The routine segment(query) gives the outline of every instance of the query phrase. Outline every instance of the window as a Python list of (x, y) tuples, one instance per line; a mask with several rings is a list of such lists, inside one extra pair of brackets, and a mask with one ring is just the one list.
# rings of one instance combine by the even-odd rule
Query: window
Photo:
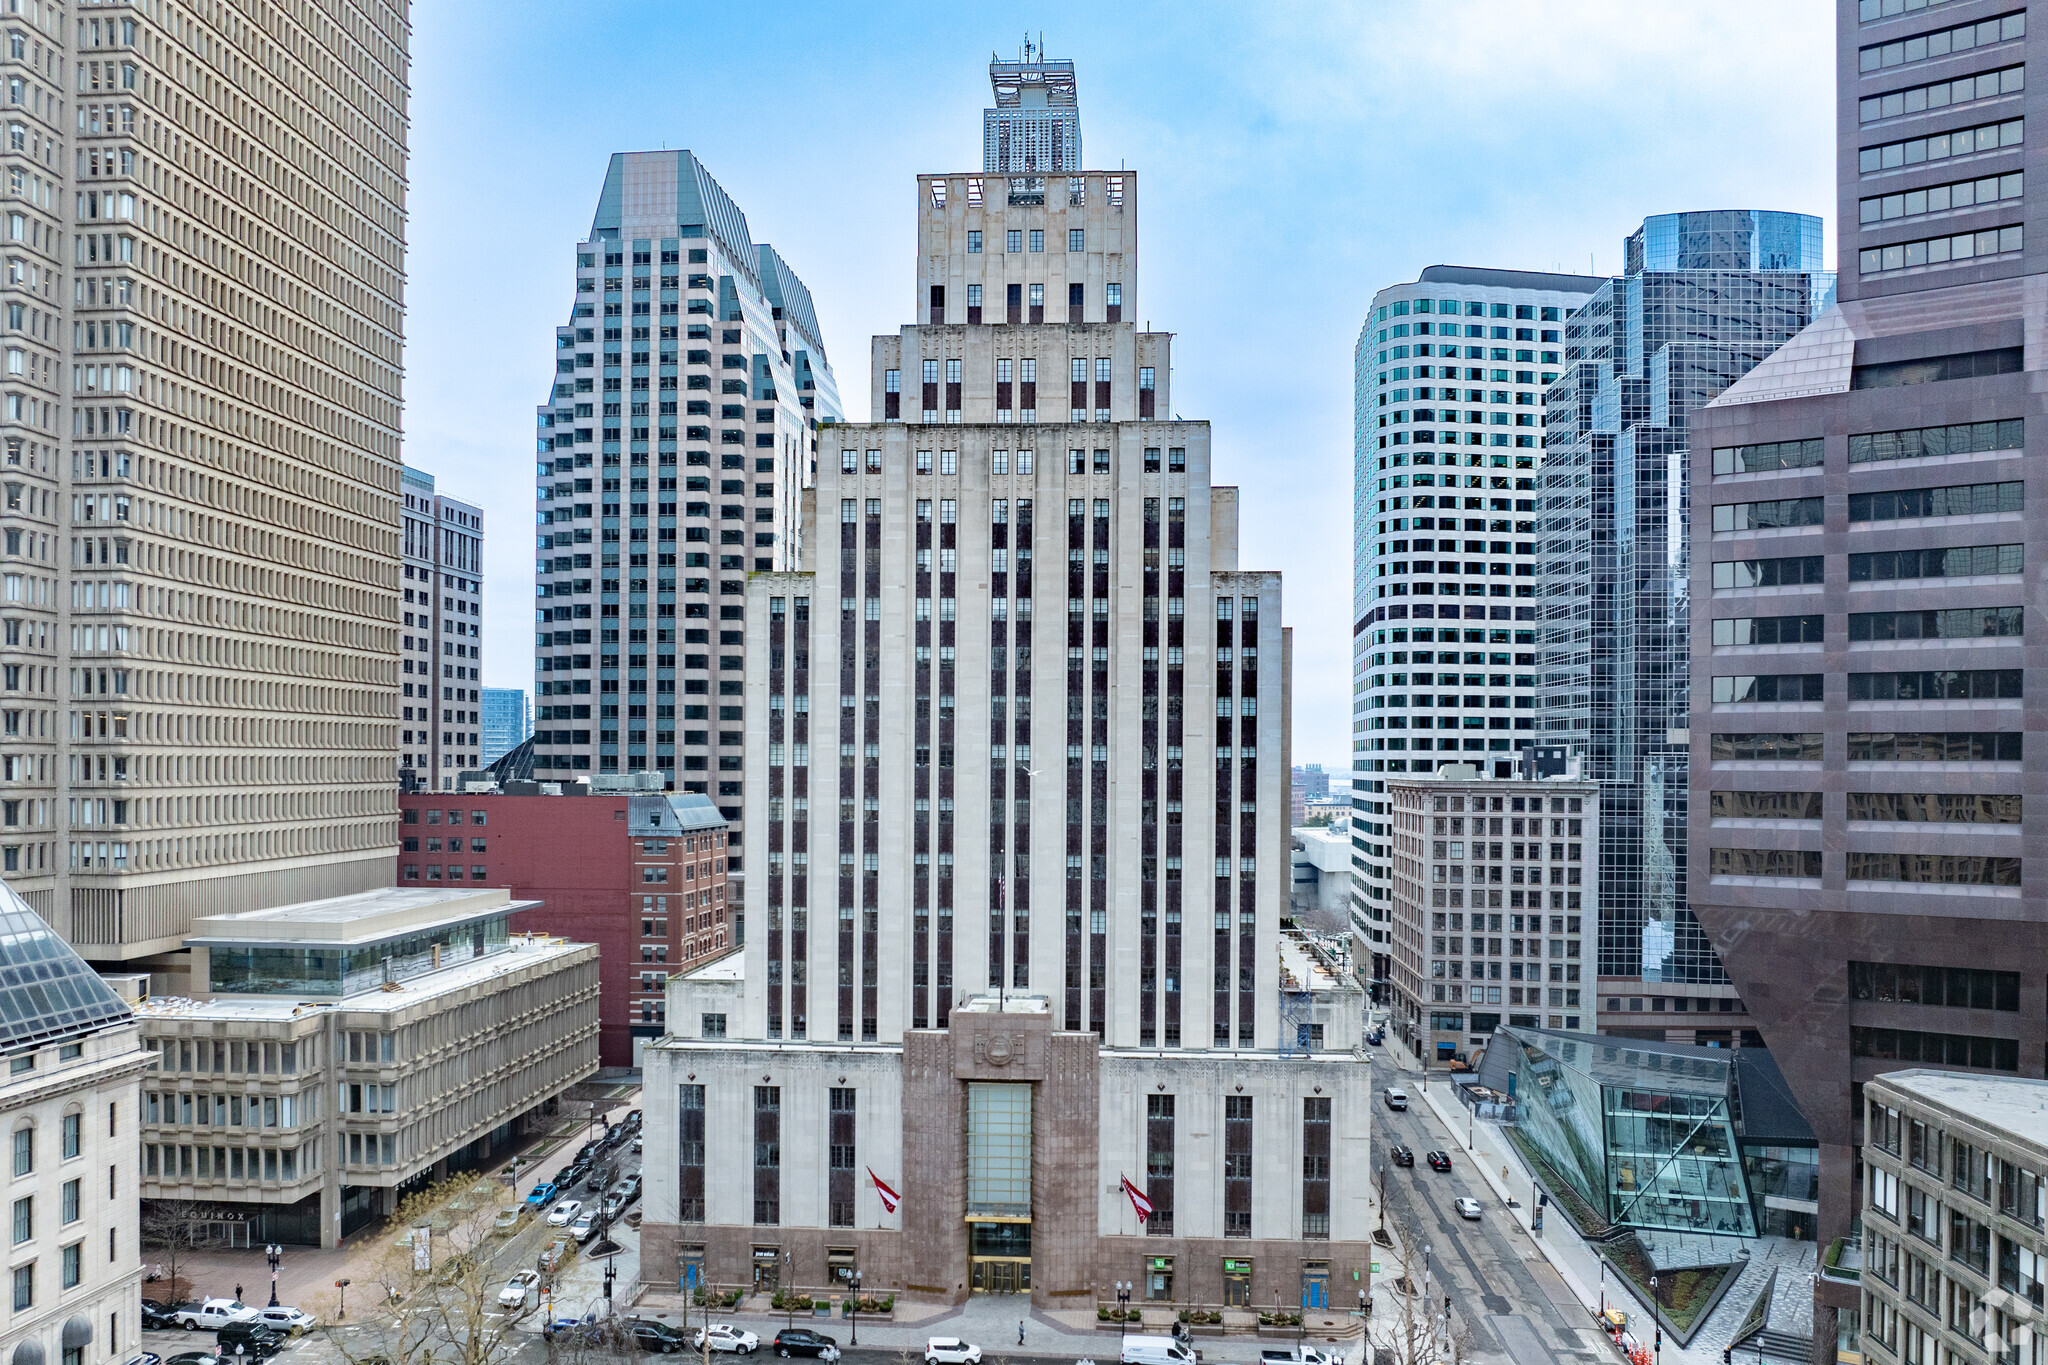
[(2024, 172), (2015, 171), (1947, 184), (1866, 197), (1859, 201), (1859, 221), (1865, 228), (1878, 223), (1974, 207), (1989, 207), (2002, 200), (2018, 200), (2024, 196)]
[(1716, 618), (1712, 623), (1712, 643), (1717, 646), (1811, 643), (1822, 643), (1824, 616), (1817, 614), (1808, 615), (1769, 617)]
[(2011, 606), (1960, 608), (1935, 610), (1852, 613), (1849, 618), (1849, 638), (1852, 642), (1918, 639), (1960, 639), (2022, 635), (2022, 607)]
[(981, 254), (983, 249), (983, 234), (981, 230), (969, 230), (967, 234), (967, 250), (969, 254)]
[(1715, 590), (1824, 583), (1824, 556), (1804, 556), (1769, 559), (1714, 561), (1712, 568), (1712, 585)]
[(2023, 670), (2007, 670), (1948, 670), (1883, 673), (1853, 673), (1849, 675), (1849, 700), (1945, 700), (2021, 698)]
[(17, 1245), (31, 1240), (34, 1234), (33, 1223), (33, 1197), (22, 1197), (13, 1201), (12, 1243)]
[(1070, 229), (1068, 233), (1068, 252), (1081, 252), (1085, 250), (1085, 232), (1081, 229)]
[(1006, 235), (1006, 250), (1010, 253), (1017, 253), (1023, 251), (1022, 243), (1023, 239), (1022, 230), (1016, 229), (1009, 229)]
[(30, 1263), (16, 1268), (13, 1273), (13, 1306), (16, 1311), (22, 1311), (34, 1306), (34, 1264)]
[(701, 1037), (707, 1039), (725, 1038), (727, 1034), (727, 1016), (722, 1013), (703, 1013), (701, 1017)]
[(1712, 818), (1779, 819), (1819, 820), (1822, 816), (1822, 798), (1819, 792), (1757, 791), (1717, 791), (1710, 793), (1710, 814)]
[(1901, 167), (2019, 146), (2024, 143), (2024, 119), (2011, 119), (1913, 139), (1861, 147), (1859, 151), (1859, 173), (1868, 174)]
[(61, 1123), (61, 1155), (65, 1158), (73, 1158), (80, 1155), (82, 1114), (77, 1113), (63, 1115)]
[(1850, 821), (2020, 824), (2023, 798), (2019, 795), (1995, 795), (1979, 794), (1850, 792), (1848, 796), (1847, 817)]
[(1823, 735), (1819, 732), (1796, 733), (1715, 733), (1710, 737), (1710, 756), (1712, 760), (1785, 761), (1821, 761), (1823, 757)]
[(1717, 676), (1712, 679), (1711, 699), (1714, 704), (1756, 704), (1823, 700), (1823, 674), (1793, 674), (1789, 675), (1759, 675)]
[(1859, 99), (1859, 121), (1867, 123), (2020, 92), (2024, 89), (2024, 66), (2016, 65), (1962, 76), (1951, 80), (1904, 88)]
[(74, 1243), (61, 1249), (61, 1279), (62, 1287), (69, 1288), (78, 1286), (81, 1279), (81, 1260), (82, 1244)]
[(29, 1174), (33, 1172), (33, 1128), (26, 1126), (15, 1130), (13, 1142), (13, 1156), (14, 1174), (18, 1176)]
[[(1859, 52), (1859, 70), (1864, 73), (1940, 57), (2025, 36), (2025, 15), (2024, 10), (1984, 20), (1913, 35), (1905, 38), (1863, 47)], [(1876, 0), (1865, 0), (1861, 17), (1865, 20), (1878, 17)]]
[(1727, 875), (1789, 878), (1819, 878), (1822, 874), (1822, 854), (1816, 851), (1716, 847), (1710, 850), (1710, 869), (1713, 876)]
[(1857, 366), (1852, 369), (1852, 389), (1857, 390), (1938, 382), (2019, 372), (2022, 368), (2023, 350), (2020, 346), (1907, 361)]
[(1848, 735), (1849, 762), (1925, 761), (1929, 762), (1980, 761), (2021, 762), (2023, 735), (2016, 733), (1977, 732), (1853, 732)]
[(1929, 854), (1869, 853), (1851, 851), (1847, 854), (1848, 880), (1869, 881), (2002, 886), (2020, 886), (2020, 859), (2007, 857), (1939, 856)]
[(1815, 497), (1761, 502), (1715, 504), (1712, 510), (1714, 532), (1723, 532), (1823, 525), (1824, 499)]
[[(1851, 961), (1849, 965), (1850, 999), (1857, 1000), (2016, 1012), (2019, 1008), (2019, 973), (2013, 972), (1935, 966)], [(2030, 1205), (2026, 1219), (2033, 1219)]]
[[(1858, 254), (1859, 274), (1870, 274), (1970, 260), (1977, 258), (2023, 250), (2023, 226), (2014, 224), (2000, 227), (1862, 249)], [(1965, 375), (1943, 375), (1944, 379)], [(1856, 387), (1873, 387), (1867, 383)]]
[(2022, 573), (2024, 560), (2023, 545), (2011, 544), (1850, 554), (1848, 560), (1850, 581), (1889, 581), (1907, 579)]
[(1714, 475), (1784, 470), (1820, 466), (1823, 462), (1823, 441), (1819, 437), (1799, 440), (1716, 448), (1712, 451)]
[(1042, 253), (1044, 249), (1044, 233), (1042, 229), (1030, 229), (1029, 234), (1030, 243), (1028, 249), (1033, 253)]

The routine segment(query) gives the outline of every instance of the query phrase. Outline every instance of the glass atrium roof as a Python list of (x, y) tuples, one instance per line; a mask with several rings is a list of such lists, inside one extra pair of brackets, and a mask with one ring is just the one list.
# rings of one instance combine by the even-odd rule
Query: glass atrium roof
[(12, 1053), (129, 1021), (133, 1014), (87, 964), (12, 889), (0, 883), (0, 1052)]

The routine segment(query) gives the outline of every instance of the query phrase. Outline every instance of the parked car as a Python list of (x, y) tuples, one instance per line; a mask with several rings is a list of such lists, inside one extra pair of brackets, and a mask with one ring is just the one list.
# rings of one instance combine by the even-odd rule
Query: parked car
[(636, 1347), (643, 1350), (672, 1354), (689, 1346), (689, 1337), (681, 1328), (665, 1323), (646, 1320), (633, 1320), (626, 1325), (629, 1338)]
[(569, 1225), (569, 1231), (579, 1245), (589, 1240), (594, 1234), (600, 1218), (600, 1210), (594, 1206), (586, 1206)]
[(222, 1365), (220, 1358), (214, 1351), (194, 1351), (176, 1354), (168, 1358), (163, 1365)]
[(1451, 1159), (1448, 1153), (1442, 1150), (1434, 1150), (1427, 1153), (1426, 1160), (1431, 1169), (1440, 1172), (1448, 1172), (1451, 1168)]
[(299, 1336), (319, 1325), (314, 1316), (296, 1308), (285, 1306), (260, 1308), (255, 1320), (287, 1336)]
[[(759, 1347), (758, 1335), (729, 1324), (713, 1324), (709, 1330), (709, 1349), (716, 1351), (750, 1354)], [(705, 1330), (700, 1328), (692, 1338), (692, 1349), (703, 1350), (705, 1345)]]
[(640, 1198), (644, 1187), (643, 1176), (637, 1172), (623, 1181), (623, 1199), (625, 1203), (630, 1204)]
[(1415, 1160), (1412, 1149), (1405, 1145), (1396, 1143), (1390, 1150), (1390, 1159), (1395, 1166), (1404, 1167), (1413, 1167)]
[(507, 1234), (517, 1229), (527, 1211), (523, 1206), (501, 1208), (494, 1217), (492, 1228), (493, 1233)]
[(978, 1365), (981, 1360), (981, 1352), (979, 1347), (957, 1338), (943, 1337), (933, 1337), (928, 1339), (924, 1355), (925, 1365)]
[(642, 1125), (644, 1116), (641, 1109), (635, 1108), (629, 1110), (625, 1116), (624, 1122), (631, 1127), (637, 1129)]
[(225, 1358), (250, 1357), (260, 1360), (276, 1354), (282, 1349), (287, 1339), (285, 1335), (251, 1319), (223, 1324), (216, 1332), (216, 1351)]
[(142, 1321), (144, 1329), (171, 1329), (181, 1326), (175, 1315), (180, 1309), (197, 1307), (194, 1303), (170, 1303), (144, 1298), (142, 1302)]
[(498, 1301), (501, 1307), (523, 1309), (526, 1305), (529, 1297), (537, 1294), (540, 1283), (540, 1274), (534, 1269), (523, 1269), (514, 1274), (500, 1291)]
[(1469, 1197), (1460, 1197), (1454, 1201), (1457, 1212), (1465, 1219), (1475, 1221), (1481, 1219), (1481, 1207), (1476, 1199)]
[(559, 1191), (558, 1183), (551, 1181), (542, 1181), (533, 1187), (524, 1201), (531, 1208), (537, 1209), (548, 1206), (556, 1197)]
[(185, 1330), (196, 1330), (202, 1328), (217, 1329), (230, 1323), (252, 1320), (257, 1312), (232, 1298), (209, 1298), (197, 1304), (183, 1304), (174, 1314), (177, 1324)]
[(574, 1221), (583, 1207), (580, 1201), (572, 1199), (566, 1199), (556, 1203), (547, 1216), (548, 1226), (563, 1227)]
[(1341, 1351), (1329, 1351), (1313, 1345), (1299, 1344), (1281, 1348), (1262, 1348), (1261, 1353), (1261, 1365), (1345, 1365), (1345, 1357)]
[(636, 1133), (630, 1144), (630, 1152), (635, 1155), (639, 1155), (643, 1153), (644, 1147), (643, 1139)]
[(582, 1183), (582, 1188), (591, 1193), (599, 1193), (618, 1178), (617, 1166), (603, 1165), (592, 1169)]
[(838, 1359), (840, 1352), (834, 1337), (807, 1328), (792, 1328), (778, 1332), (773, 1342), (778, 1357), (809, 1356), (829, 1361)]
[(1195, 1354), (1191, 1347), (1172, 1336), (1152, 1335), (1125, 1335), (1120, 1337), (1119, 1365), (1195, 1365)]
[(1383, 1099), (1388, 1109), (1395, 1111), (1405, 1111), (1409, 1104), (1409, 1098), (1404, 1090), (1396, 1087), (1388, 1087), (1383, 1090)]

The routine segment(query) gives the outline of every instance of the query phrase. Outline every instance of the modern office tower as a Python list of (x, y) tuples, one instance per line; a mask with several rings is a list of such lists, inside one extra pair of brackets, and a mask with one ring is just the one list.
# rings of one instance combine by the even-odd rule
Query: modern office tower
[(403, 471), (404, 560), (402, 574), (399, 780), (402, 790), (455, 790), (459, 773), (489, 761), (480, 744), (479, 713), (482, 509), (437, 492), (433, 476), (408, 466)]
[[(408, 31), (403, 6), (363, 0), (342, 19), (290, 20), (264, 3), (229, 16), (181, 8), (24, 6), (10, 15), (10, 125), (0, 413), (4, 597), (0, 618), (0, 873), (89, 960), (139, 957), (176, 947), (195, 914), (363, 889), (388, 881), (395, 819), (401, 489), (399, 451)], [(264, 71), (261, 97), (229, 96), (248, 72)]]
[(1730, 1022), (1693, 1017), (1736, 1011), (1736, 994), (1686, 904), (1686, 795), (1690, 597), (1687, 586), (1689, 424), (1695, 411), (1775, 350), (1827, 305), (1834, 277), (1821, 268), (1821, 222), (1813, 216), (1749, 210), (1658, 214), (1624, 242), (1625, 275), (1605, 281), (1567, 322), (1565, 368), (1550, 390), (1540, 547), (1538, 739), (1567, 747), (1603, 790), (1599, 975), (1606, 981), (1599, 1027), (1683, 1043)]
[[(1287, 848), (1289, 648), (1278, 574), (1239, 567), (1236, 489), (1212, 486), (1208, 424), (1167, 419), (1170, 335), (1136, 328), (1137, 175), (1093, 170), (1054, 177), (920, 176), (914, 323), (873, 341), (872, 399), (881, 420), (823, 430), (806, 571), (753, 574), (748, 583), (744, 952), (670, 983), (670, 1036), (642, 1049), (649, 1092), (684, 1098), (649, 1110), (646, 1276), (664, 1281), (696, 1264), (715, 1281), (822, 1283), (858, 1267), (871, 1287), (956, 1301), (971, 1292), (1027, 1292), (1047, 1307), (1146, 1267), (1144, 1298), (1327, 1305), (1369, 1269), (1366, 1147), (1369, 1116), (1357, 1067), (1335, 1061), (1358, 1041), (1359, 988), (1311, 945), (1281, 930)], [(1017, 300), (1014, 312), (983, 311), (984, 291)], [(1153, 1209), (1142, 1223), (1121, 1179)], [(868, 1174), (905, 1194), (899, 1211)], [(1044, 290), (1066, 306), (1044, 319)]]
[(984, 171), (996, 175), (1026, 176), (1076, 172), (1083, 166), (1075, 69), (1072, 60), (1046, 60), (1041, 49), (1027, 40), (1021, 61), (991, 59), (989, 73), (996, 106), (984, 111)]
[(1536, 481), (1543, 457), (1544, 388), (1561, 372), (1563, 319), (1604, 282), (1594, 277), (1437, 265), (1376, 295), (1355, 349), (1354, 512), (1354, 866), (1351, 917), (1358, 971), (1384, 999), (1391, 966), (1391, 855), (1384, 818), (1385, 775), (1430, 772), (1440, 762), (1478, 763), (1486, 775), (1506, 776), (1534, 737)]
[[(2025, 198), (2023, 124), (2048, 93), (2008, 91), (2035, 50), (2023, 16), (1983, 2), (1911, 8), (1895, 0), (1843, 0), (1836, 5), (1841, 302), (1698, 414), (1692, 475), (1692, 598), (1702, 609), (1689, 664), (1709, 694), (1695, 701), (1690, 832), (1704, 856), (1690, 867), (1691, 904), (1813, 1123), (1821, 1151), (1820, 1239), (1881, 1226), (1856, 1178), (1856, 1150), (1867, 1134), (1861, 1084), (1904, 1063), (2039, 1074), (2048, 1040), (2048, 1000), (2036, 965), (2048, 957), (2037, 801), (2048, 748), (2028, 725), (2040, 633), (2030, 581), (2048, 553), (2034, 476), (2048, 455), (2048, 414), (2033, 373), (2047, 363), (2038, 298), (2048, 267), (2038, 191)], [(1815, 1319), (1824, 1342), (1861, 1311), (1854, 1288), (1821, 1279)]]
[[(1835, 1328), (1836, 1347), (1867, 1361), (1971, 1360), (2038, 1362), (2048, 1358), (2048, 1253), (2043, 1246), (2043, 1229), (2048, 1226), (2048, 1081), (1917, 1068), (1887, 1071), (1866, 1086), (1861, 1160), (1866, 1174), (1862, 1273), (1827, 1275), (1854, 1293), (1860, 1287), (1859, 1321)], [(1929, 1223), (1929, 1209), (1950, 1213), (1947, 1229)], [(1945, 1230), (1948, 1251), (1937, 1245)]]
[(1525, 780), (1495, 779), (1477, 763), (1439, 762), (1431, 773), (1389, 777), (1384, 787), (1392, 869), (1389, 926), (1392, 966), (1389, 1002), (1396, 1030), (1425, 1062), (1467, 1059), (1503, 1024), (1578, 1032), (1592, 1017), (1591, 933), (1598, 902), (1596, 847), (1601, 821), (1598, 785), (1566, 776)]
[(531, 710), (526, 689), (494, 688), (482, 688), (481, 762), (487, 765), (525, 741), (532, 732)]
[(10, 1273), (12, 1310), (0, 1335), (0, 1348), (10, 1360), (130, 1359), (141, 1347), (141, 1232), (137, 1210), (142, 1132), (139, 1079), (157, 1060), (143, 1049), (134, 1013), (10, 888), (0, 884), (1, 1045), (10, 1062), (0, 1101), (6, 1105), (12, 1150), (9, 1198), (13, 1213)]
[(711, 794), (732, 819), (740, 813), (745, 574), (800, 565), (798, 507), (815, 459), (814, 428), (840, 414), (809, 291), (770, 246), (752, 241), (745, 216), (689, 151), (616, 153), (611, 159), (589, 238), (577, 247), (573, 316), (556, 333), (557, 371), (552, 392), (539, 408), (535, 776), (544, 780), (581, 774), (661, 770), (679, 790)]

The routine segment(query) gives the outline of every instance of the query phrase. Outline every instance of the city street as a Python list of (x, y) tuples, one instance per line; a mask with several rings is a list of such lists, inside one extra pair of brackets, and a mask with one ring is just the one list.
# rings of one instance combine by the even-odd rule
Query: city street
[[(1384, 1050), (1374, 1059), (1373, 1159), (1376, 1173), (1383, 1167), (1387, 1220), (1414, 1240), (1413, 1273), (1419, 1281), (1424, 1273), (1422, 1248), (1428, 1248), (1427, 1278), (1435, 1307), (1448, 1295), (1453, 1321), (1469, 1330), (1479, 1359), (1513, 1365), (1612, 1360), (1613, 1351), (1564, 1281), (1509, 1217), (1465, 1153), (1461, 1138), (1452, 1138), (1418, 1096), (1421, 1074), (1401, 1071)], [(1378, 1096), (1386, 1086), (1400, 1086), (1412, 1095), (1407, 1112), (1390, 1111)], [(1462, 1195), (1477, 1199), (1483, 1212), (1476, 1222), (1459, 1217), (1453, 1202)], [(1392, 1167), (1388, 1153), (1397, 1142), (1414, 1150), (1415, 1167)], [(1449, 1172), (1431, 1171), (1425, 1153), (1441, 1149), (1452, 1155)], [(1382, 1285), (1401, 1271), (1397, 1253), (1382, 1253)]]

